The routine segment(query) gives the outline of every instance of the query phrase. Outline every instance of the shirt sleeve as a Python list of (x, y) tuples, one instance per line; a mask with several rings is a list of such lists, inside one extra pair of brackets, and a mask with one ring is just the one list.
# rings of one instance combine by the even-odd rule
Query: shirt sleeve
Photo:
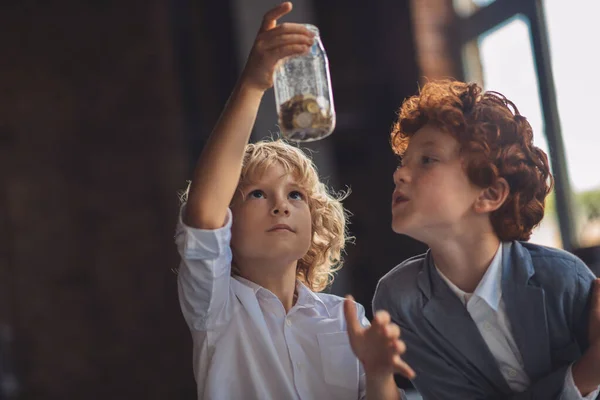
[(191, 330), (204, 331), (215, 329), (229, 321), (232, 311), (230, 280), (232, 255), (230, 246), (232, 218), (231, 212), (228, 208), (225, 225), (221, 228), (211, 230), (191, 228), (183, 222), (182, 216), (185, 210), (185, 203), (180, 210), (175, 237), (175, 241), (181, 260), (178, 272), (178, 290), (180, 304), (184, 318)]
[(562, 394), (561, 400), (593, 400), (597, 397), (600, 392), (600, 387), (596, 388), (596, 390), (590, 393), (586, 396), (582, 395), (579, 390), (576, 386), (573, 378), (572, 369), (572, 363), (568, 369), (565, 378), (565, 383)]

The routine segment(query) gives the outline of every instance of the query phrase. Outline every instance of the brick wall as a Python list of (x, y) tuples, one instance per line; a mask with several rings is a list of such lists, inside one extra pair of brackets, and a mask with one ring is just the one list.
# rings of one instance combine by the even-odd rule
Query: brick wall
[(451, 0), (411, 0), (412, 17), (416, 51), (422, 82), (428, 79), (454, 78), (462, 81), (463, 77), (461, 63), (461, 53), (457, 41), (457, 31), (456, 27), (457, 19)]
[(15, 341), (13, 351), (24, 399), (152, 399), (183, 398), (194, 393), (188, 333), (177, 306), (175, 276), (170, 270), (178, 260), (172, 241), (177, 205), (176, 190), (184, 185), (183, 137), (170, 38), (168, 1), (155, 0), (143, 2), (98, 1), (90, 2), (8, 2), (0, 7), (0, 21), (4, 34), (0, 36), (0, 123), (1, 181), (0, 321), (12, 325)]

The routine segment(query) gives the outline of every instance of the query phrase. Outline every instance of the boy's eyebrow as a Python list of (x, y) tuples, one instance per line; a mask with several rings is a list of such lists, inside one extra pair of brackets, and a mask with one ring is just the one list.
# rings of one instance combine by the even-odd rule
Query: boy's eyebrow
[(288, 182), (288, 187), (304, 191), (307, 191), (307, 188), (303, 185), (301, 183), (295, 182), (290, 182), (289, 184)]
[[(425, 148), (425, 149), (429, 148), (440, 149), (441, 147), (436, 142), (432, 140), (429, 140), (420, 145), (421, 148)], [(399, 155), (401, 158), (406, 156), (409, 153), (407, 148), (403, 153)]]
[(432, 147), (436, 148), (440, 147), (436, 142), (432, 140), (429, 140), (424, 143), (423, 143), (422, 147)]

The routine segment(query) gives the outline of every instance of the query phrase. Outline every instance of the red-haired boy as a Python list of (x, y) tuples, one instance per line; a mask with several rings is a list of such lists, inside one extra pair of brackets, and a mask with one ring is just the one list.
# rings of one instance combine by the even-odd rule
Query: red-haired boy
[(543, 219), (545, 199), (551, 190), (552, 180), (546, 154), (533, 144), (532, 128), (513, 103), (497, 92), (483, 92), (477, 85), (451, 81), (438, 81), (425, 84), (419, 94), (404, 101), (392, 133), (392, 148), (402, 159), (394, 175), (395, 189), (392, 202), (393, 230), (426, 243), (431, 248), (426, 254), (409, 259), (392, 270), (379, 282), (373, 302), (374, 310), (388, 310), (393, 321), (400, 326), (407, 349), (404, 358), (417, 373), (413, 383), (425, 399), (561, 399), (596, 398), (600, 381), (600, 287), (589, 269), (576, 257), (564, 251), (528, 243), (532, 229)]

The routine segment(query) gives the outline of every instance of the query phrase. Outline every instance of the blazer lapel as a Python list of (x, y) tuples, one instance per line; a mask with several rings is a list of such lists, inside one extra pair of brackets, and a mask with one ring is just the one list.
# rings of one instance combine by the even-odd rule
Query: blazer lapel
[(419, 276), (419, 285), (429, 300), (424, 306), (423, 313), (428, 322), (437, 330), (439, 334), (469, 361), (492, 388), (503, 393), (512, 393), (499, 369), (495, 360), (468, 311), (435, 270), (429, 253), (426, 262), (427, 271)]
[(534, 273), (531, 256), (518, 242), (504, 244), (503, 259), (502, 296), (515, 341), (523, 359), (525, 369), (531, 381), (535, 381), (549, 373), (551, 369), (550, 345), (545, 302), (545, 294), (543, 289), (528, 284), (529, 280)]

